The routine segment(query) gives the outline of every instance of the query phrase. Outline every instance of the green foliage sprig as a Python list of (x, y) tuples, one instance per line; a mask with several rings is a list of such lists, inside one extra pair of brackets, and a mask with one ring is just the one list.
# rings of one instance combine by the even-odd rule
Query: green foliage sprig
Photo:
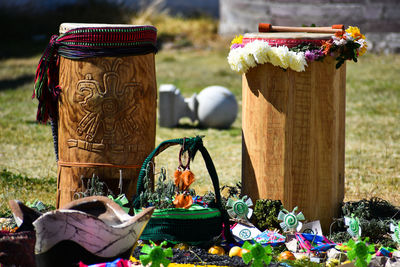
[(167, 180), (166, 175), (166, 170), (162, 167), (156, 183), (154, 191), (151, 189), (153, 188), (150, 177), (151, 171), (150, 173), (149, 164), (147, 169), (146, 174), (144, 178), (144, 188), (145, 190), (141, 193), (139, 197), (140, 201), (140, 206), (143, 207), (153, 206), (159, 209), (172, 208), (174, 207), (172, 202), (175, 195), (176, 190), (176, 186), (174, 184), (171, 180)]
[(315, 50), (320, 50), (321, 48), (321, 47), (311, 43), (307, 43), (306, 42), (302, 43), (289, 49), (290, 50), (296, 52), (303, 52)]
[(269, 229), (275, 228), (276, 229), (280, 229), (278, 217), (279, 212), (283, 207), (282, 202), (279, 200), (261, 199), (256, 201), (253, 218), (255, 226), (262, 231)]
[(347, 42), (344, 46), (340, 46), (332, 45), (331, 50), (331, 52), (337, 52), (338, 56), (336, 58), (337, 63), (336, 64), (336, 68), (338, 69), (347, 60), (352, 60), (355, 62), (357, 62), (358, 53), (357, 50), (360, 46), (360, 44), (356, 42)]

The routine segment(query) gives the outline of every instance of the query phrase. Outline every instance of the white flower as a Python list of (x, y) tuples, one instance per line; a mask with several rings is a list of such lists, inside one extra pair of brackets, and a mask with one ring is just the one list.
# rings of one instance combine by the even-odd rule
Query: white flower
[(281, 46), (277, 48), (277, 52), (279, 56), (281, 63), (281, 65), (280, 66), (285, 69), (287, 69), (289, 66), (289, 51), (287, 46)]
[(249, 67), (247, 68), (255, 67), (257, 65), (254, 57), (252, 52), (252, 47), (247, 45), (244, 48), (243, 52), (242, 57), (244, 61), (244, 65), (245, 64)]
[(344, 35), (345, 36), (347, 41), (353, 41), (354, 39), (351, 34), (346, 32)]
[(307, 66), (307, 62), (305, 57), (304, 52), (298, 52), (298, 53), (291, 51), (289, 51), (289, 67), (293, 70), (298, 72), (305, 71), (305, 67)]
[(258, 40), (256, 40), (252, 42), (247, 44), (246, 47), (252, 54), (255, 60), (258, 64), (263, 64), (268, 62), (269, 61), (268, 56), (268, 52), (271, 48), (268, 43)]
[(267, 53), (269, 60), (270, 63), (275, 66), (280, 66), (281, 64), (280, 58), (277, 49), (277, 47), (271, 47), (271, 48)]
[(238, 48), (230, 50), (228, 57), (227, 57), (229, 65), (230, 65), (231, 69), (237, 72), (242, 73), (246, 72), (248, 68), (245, 68), (245, 64), (243, 63), (243, 59), (242, 55), (244, 51), (244, 48)]
[(333, 42), (335, 45), (340, 46), (345, 45), (347, 42), (347, 40), (343, 38), (335, 37), (337, 36), (332, 36)]
[(284, 46), (279, 46), (281, 47), (271, 47), (271, 48), (268, 52), (269, 61), (272, 65), (284, 68), (284, 69), (288, 68), (289, 64), (289, 53), (288, 47)]
[(356, 41), (355, 42), (359, 44), (360, 44), (360, 48), (363, 48), (366, 44), (366, 40), (364, 39), (360, 39)]

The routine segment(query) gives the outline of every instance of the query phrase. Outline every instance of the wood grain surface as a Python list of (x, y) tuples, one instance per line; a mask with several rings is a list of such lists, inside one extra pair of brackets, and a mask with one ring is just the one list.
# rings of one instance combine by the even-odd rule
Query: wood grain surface
[[(86, 190), (84, 182), (94, 174), (100, 178), (115, 195), (119, 194), (118, 186), (121, 168), (123, 179), (123, 192), (130, 198), (136, 190), (136, 182), (140, 167), (146, 157), (154, 149), (156, 121), (156, 101), (157, 95), (154, 54), (119, 57), (100, 57), (77, 60), (72, 60), (61, 57), (60, 64), (60, 78), (61, 94), (59, 100), (59, 154), (57, 207), (63, 206), (74, 199), (74, 193)], [(92, 163), (103, 164), (123, 165), (122, 167), (114, 168), (97, 166), (93, 167)], [(88, 166), (70, 167), (71, 163), (87, 164)]]
[(324, 231), (328, 231), (332, 218), (338, 215), (340, 203), (344, 200), (344, 160), (345, 138), (345, 92), (346, 66), (344, 65), (337, 71), (335, 67), (335, 59), (328, 57), (322, 62), (311, 62), (304, 72), (297, 72), (290, 70), (284, 70), (269, 64), (258, 65), (243, 76), (242, 83), (243, 104), (242, 125), (243, 132), (242, 177), (243, 193), (249, 195), (253, 200), (260, 199), (281, 199), (286, 209), (291, 210), (297, 205), (308, 221), (320, 220)]

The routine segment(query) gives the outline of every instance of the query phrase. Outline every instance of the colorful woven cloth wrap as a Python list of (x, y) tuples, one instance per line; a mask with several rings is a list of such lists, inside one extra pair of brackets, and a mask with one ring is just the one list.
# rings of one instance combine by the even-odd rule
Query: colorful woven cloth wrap
[(266, 230), (263, 232), (255, 238), (255, 241), (261, 244), (262, 245), (268, 245), (275, 246), (283, 244), (285, 241), (285, 236), (282, 235), (277, 232), (269, 230)]
[(39, 101), (37, 116), (37, 120), (41, 122), (45, 122), (49, 119), (57, 119), (57, 102), (61, 89), (58, 83), (59, 57), (60, 56), (70, 59), (80, 59), (92, 57), (111, 56), (141, 55), (156, 52), (156, 41), (157, 31), (155, 27), (151, 26), (130, 26), (128, 27), (96, 27), (78, 28), (70, 30), (60, 35), (53, 35), (40, 60), (37, 68), (36, 73), (33, 97), (36, 97)]
[(312, 251), (318, 251), (318, 252), (322, 251), (326, 251), (331, 248), (335, 247), (337, 244), (334, 243), (323, 236), (311, 234), (301, 233), (296, 233), (296, 238), (299, 243), (300, 247), (306, 251), (308, 253)]
[(79, 263), (79, 267), (130, 267), (134, 265), (128, 260), (122, 259), (119, 258), (112, 262), (95, 264), (91, 265), (85, 265), (85, 264), (81, 262)]

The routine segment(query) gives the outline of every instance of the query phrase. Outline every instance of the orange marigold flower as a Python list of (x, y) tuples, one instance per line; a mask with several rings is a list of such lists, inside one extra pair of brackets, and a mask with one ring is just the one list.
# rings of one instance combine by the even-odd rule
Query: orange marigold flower
[(346, 36), (344, 35), (345, 33), (345, 31), (338, 31), (334, 33), (336, 34), (335, 35), (337, 38), (346, 39)]
[(331, 48), (332, 44), (330, 41), (327, 41), (322, 44), (323, 49), (323, 53), (324, 55), (328, 55), (329, 52)]

